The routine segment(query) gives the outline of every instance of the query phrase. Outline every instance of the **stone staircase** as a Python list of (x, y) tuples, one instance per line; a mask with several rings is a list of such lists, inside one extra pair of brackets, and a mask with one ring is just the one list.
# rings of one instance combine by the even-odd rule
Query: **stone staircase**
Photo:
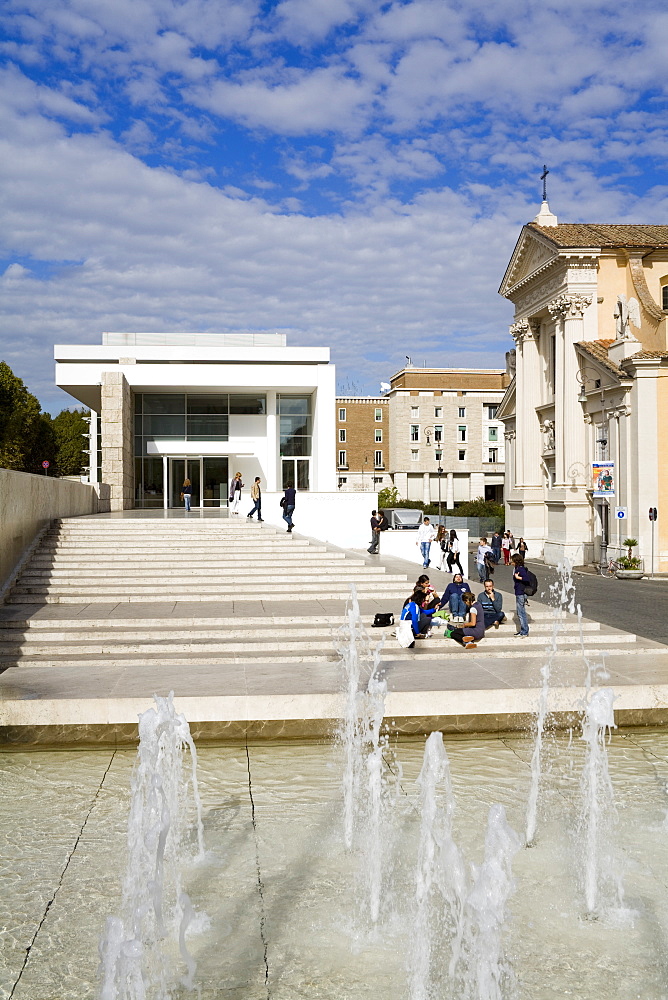
[[(47, 533), (17, 581), (9, 600), (16, 613), (0, 620), (0, 670), (15, 666), (99, 670), (122, 667), (207, 666), (241, 663), (313, 663), (337, 660), (338, 631), (344, 622), (345, 603), (354, 584), (363, 609), (367, 600), (380, 601), (380, 609), (398, 614), (411, 586), (406, 575), (388, 573), (383, 566), (250, 520), (128, 518), (83, 517), (65, 520)], [(557, 657), (581, 654), (623, 656), (657, 645), (592, 621), (578, 622), (571, 617), (558, 628)], [(527, 661), (546, 656), (554, 627), (553, 613), (538, 605), (530, 607), (531, 635), (515, 640), (511, 614), (507, 625), (489, 631), (474, 655)], [(383, 661), (430, 660), (446, 661), (472, 655), (443, 638), (441, 629), (409, 651), (400, 648), (390, 629), (370, 630), (373, 641), (384, 639)], [(320, 614), (320, 601), (341, 601), (336, 613)], [(70, 616), (64, 608), (45, 613), (44, 605), (75, 605)], [(178, 612), (180, 602), (190, 605), (187, 616)], [(191, 607), (202, 605), (202, 615)]]
[(78, 604), (194, 602), (265, 599), (302, 599), (316, 595), (324, 599), (347, 599), (351, 583), (355, 583), (360, 597), (406, 598), (407, 576), (387, 574), (382, 565), (368, 565), (363, 558), (351, 558), (345, 553), (245, 518), (230, 520), (166, 520), (92, 518), (66, 519), (48, 532), (20, 576), (11, 593), (9, 604)]

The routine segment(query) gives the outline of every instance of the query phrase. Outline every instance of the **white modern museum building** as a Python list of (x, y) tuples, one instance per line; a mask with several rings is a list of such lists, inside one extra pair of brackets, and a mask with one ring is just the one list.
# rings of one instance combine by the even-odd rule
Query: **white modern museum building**
[(284, 333), (103, 333), (101, 345), (56, 345), (56, 383), (91, 410), (91, 481), (105, 484), (111, 510), (178, 507), (184, 478), (193, 482), (193, 508), (227, 507), (230, 478), (240, 471), (247, 490), (258, 475), (266, 494), (276, 493), (293, 484), (300, 493), (336, 493), (334, 428), (335, 402), (335, 370), (326, 347), (288, 347)]

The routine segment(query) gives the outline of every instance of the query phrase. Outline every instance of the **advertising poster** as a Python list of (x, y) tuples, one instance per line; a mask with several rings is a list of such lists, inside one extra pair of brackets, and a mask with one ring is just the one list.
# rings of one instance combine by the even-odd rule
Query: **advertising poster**
[(593, 497), (615, 497), (615, 463), (611, 461), (592, 462), (592, 477)]

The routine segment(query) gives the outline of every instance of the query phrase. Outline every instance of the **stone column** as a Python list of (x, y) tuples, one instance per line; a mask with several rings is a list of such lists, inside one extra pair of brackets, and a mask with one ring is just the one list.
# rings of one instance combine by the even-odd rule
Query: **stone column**
[(427, 472), (423, 472), (423, 502), (427, 504), (431, 503), (430, 480), (430, 474)]
[(110, 496), (110, 510), (133, 509), (134, 503), (133, 410), (131, 389), (123, 373), (119, 371), (102, 372), (101, 393), (101, 408), (102, 482), (108, 485)]
[(559, 296), (548, 307), (558, 326), (556, 345), (555, 413), (555, 460), (557, 483), (563, 485), (586, 486), (588, 482), (586, 461), (585, 435), (582, 408), (578, 400), (580, 385), (576, 377), (577, 365), (574, 344), (584, 339), (584, 312), (592, 301), (592, 295), (573, 293)]
[(480, 497), (484, 498), (485, 474), (482, 472), (470, 474), (469, 484), (470, 488), (469, 499), (474, 500)]
[(446, 509), (452, 510), (454, 507), (454, 472), (448, 472), (446, 478), (445, 505)]
[(524, 319), (511, 326), (510, 331), (516, 343), (516, 418), (517, 444), (515, 456), (515, 481), (518, 488), (535, 487), (540, 486), (540, 466), (541, 444), (540, 424), (536, 409), (540, 402), (540, 392), (542, 380), (538, 342), (540, 325), (538, 321)]

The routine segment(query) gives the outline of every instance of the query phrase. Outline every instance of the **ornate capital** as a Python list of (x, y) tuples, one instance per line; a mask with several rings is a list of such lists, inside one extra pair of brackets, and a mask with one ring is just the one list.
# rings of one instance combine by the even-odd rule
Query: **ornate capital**
[(572, 293), (558, 296), (548, 304), (548, 309), (553, 319), (560, 317), (565, 319), (582, 318), (586, 309), (592, 303), (592, 295), (580, 293)]
[(527, 320), (520, 320), (510, 326), (509, 331), (515, 342), (519, 346), (530, 333), (530, 327)]
[(504, 433), (504, 438), (509, 441), (511, 441), (515, 440), (516, 434), (515, 430), (506, 430)]

